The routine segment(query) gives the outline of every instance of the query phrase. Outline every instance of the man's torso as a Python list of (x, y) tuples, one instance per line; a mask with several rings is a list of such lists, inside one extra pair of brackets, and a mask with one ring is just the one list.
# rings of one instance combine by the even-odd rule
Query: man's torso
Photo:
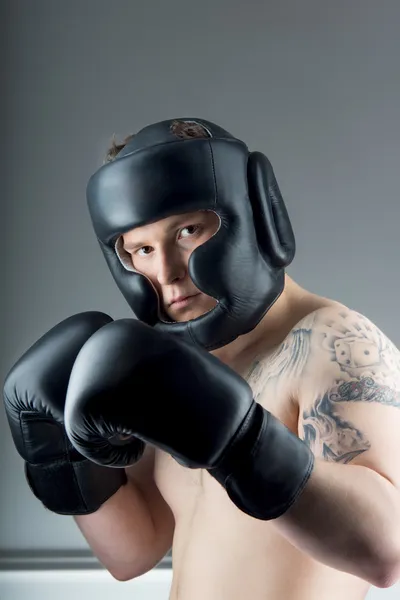
[[(180, 465), (166, 453), (157, 449), (155, 457), (155, 481), (162, 495), (174, 514), (176, 526), (172, 551), (173, 557), (173, 579), (170, 600), (243, 600), (249, 598), (253, 600), (331, 600), (341, 597), (351, 600), (364, 599), (369, 585), (350, 575), (337, 571), (319, 563), (297, 549), (276, 530), (273, 521), (264, 522), (250, 517), (239, 510), (231, 501), (222, 487), (205, 470), (190, 470)], [(308, 351), (303, 346), (310, 343), (310, 336), (302, 334), (312, 326), (314, 310), (338, 303), (314, 298), (304, 308), (304, 316), (280, 344), (272, 348), (254, 352), (232, 366), (251, 386), (255, 399), (297, 435), (300, 382), (303, 394), (308, 385), (301, 376)]]

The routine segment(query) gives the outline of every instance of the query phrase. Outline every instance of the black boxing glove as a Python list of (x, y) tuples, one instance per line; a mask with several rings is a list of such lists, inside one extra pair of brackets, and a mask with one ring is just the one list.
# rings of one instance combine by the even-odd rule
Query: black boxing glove
[(314, 456), (306, 444), (268, 411), (254, 401), (252, 391), (246, 381), (211, 354), (166, 333), (162, 333), (139, 321), (123, 319), (109, 324), (94, 334), (82, 348), (73, 367), (67, 393), (65, 420), (67, 435), (80, 452), (97, 463), (125, 467), (135, 460), (135, 441), (126, 440), (125, 446), (115, 447), (110, 436), (117, 434), (137, 436), (169, 453), (180, 463), (189, 468), (204, 468), (224, 487), (232, 501), (244, 512), (256, 518), (266, 520), (279, 517), (294, 503), (308, 481), (314, 466)]
[[(18, 452), (25, 461), (25, 474), (32, 492), (48, 509), (56, 513), (70, 515), (80, 515), (94, 512), (127, 481), (124, 469), (107, 469), (85, 458), (71, 445), (64, 428), (64, 408), (68, 382), (73, 364), (78, 353), (90, 336), (112, 320), (108, 315), (98, 312), (86, 312), (72, 316), (55, 326), (42, 337), (16, 362), (7, 375), (4, 386), (4, 396), (5, 408), (13, 439)], [(138, 441), (137, 451), (143, 450), (143, 442)]]

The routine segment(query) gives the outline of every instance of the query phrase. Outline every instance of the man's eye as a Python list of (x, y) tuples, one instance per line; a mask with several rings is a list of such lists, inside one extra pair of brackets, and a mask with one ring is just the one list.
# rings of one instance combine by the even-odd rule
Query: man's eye
[(136, 254), (139, 254), (139, 256), (145, 256), (149, 254), (146, 252), (143, 254), (141, 254), (141, 251), (144, 250), (151, 250), (151, 247), (149, 246), (145, 246), (140, 248), (136, 251)]
[[(193, 234), (198, 232), (199, 228), (199, 226), (197, 225), (191, 225), (184, 227), (181, 231), (181, 235), (185, 230), (189, 232), (189, 235), (193, 235)], [(184, 235), (183, 235), (183, 237), (188, 237)]]

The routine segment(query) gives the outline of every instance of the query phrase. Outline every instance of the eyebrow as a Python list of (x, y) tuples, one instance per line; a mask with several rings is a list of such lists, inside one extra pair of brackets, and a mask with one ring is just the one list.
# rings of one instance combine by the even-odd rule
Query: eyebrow
[(135, 248), (145, 246), (144, 242), (139, 242), (137, 243), (124, 244), (123, 247), (126, 251), (134, 250), (133, 249)]

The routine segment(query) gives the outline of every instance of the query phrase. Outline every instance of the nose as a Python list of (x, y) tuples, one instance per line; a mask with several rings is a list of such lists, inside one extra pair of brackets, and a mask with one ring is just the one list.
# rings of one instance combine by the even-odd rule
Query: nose
[(157, 269), (157, 279), (160, 285), (168, 285), (176, 281), (181, 279), (185, 276), (187, 267), (184, 258), (179, 251), (166, 253), (166, 252), (159, 253)]

